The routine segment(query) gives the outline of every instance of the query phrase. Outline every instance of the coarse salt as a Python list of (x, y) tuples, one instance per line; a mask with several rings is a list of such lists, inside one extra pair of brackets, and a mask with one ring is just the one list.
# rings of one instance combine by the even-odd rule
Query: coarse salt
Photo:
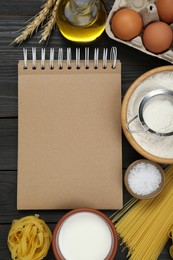
[(133, 192), (134, 193), (138, 195), (145, 195), (143, 196), (150, 194), (158, 189), (161, 183), (162, 178), (161, 175), (160, 171), (157, 168), (157, 167), (149, 163), (145, 163), (141, 162), (143, 163), (139, 163), (136, 165), (129, 171), (128, 180), (127, 179), (130, 188)]

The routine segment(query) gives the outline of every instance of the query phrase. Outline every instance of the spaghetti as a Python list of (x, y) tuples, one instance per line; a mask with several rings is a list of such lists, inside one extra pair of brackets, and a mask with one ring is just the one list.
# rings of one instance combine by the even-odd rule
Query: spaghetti
[[(173, 224), (173, 166), (169, 166), (165, 171), (165, 186), (162, 192), (156, 197), (152, 199), (148, 200), (144, 200), (136, 201), (136, 205), (133, 200), (125, 206), (124, 215), (122, 218), (122, 213), (121, 211), (116, 214), (112, 220), (116, 228), (119, 235), (122, 239), (122, 243), (128, 248), (128, 256), (132, 260), (154, 260), (158, 258), (162, 250), (168, 239), (168, 234)], [(132, 206), (130, 209), (130, 204)]]

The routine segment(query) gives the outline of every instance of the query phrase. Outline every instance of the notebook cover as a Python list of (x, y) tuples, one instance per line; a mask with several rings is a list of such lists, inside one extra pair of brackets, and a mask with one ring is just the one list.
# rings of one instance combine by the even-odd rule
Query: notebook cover
[(121, 108), (121, 65), (118, 60), (116, 70), (109, 67), (103, 70), (101, 66), (97, 69), (90, 68), (85, 70), (84, 66), (77, 70), (74, 65), (70, 70), (66, 68), (50, 70), (48, 67), (43, 70), (39, 69), (33, 70), (30, 64), (28, 69), (23, 70), (23, 61), (20, 61), (18, 72), (18, 116), (18, 174), (17, 197), (17, 209), (72, 209), (82, 207), (89, 207), (99, 209), (118, 209), (122, 207), (122, 153), (121, 130), (120, 114)]

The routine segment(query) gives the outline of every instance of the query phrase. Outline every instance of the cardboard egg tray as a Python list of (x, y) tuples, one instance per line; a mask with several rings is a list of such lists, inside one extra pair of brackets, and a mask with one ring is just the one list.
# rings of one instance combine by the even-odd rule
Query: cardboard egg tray
[[(117, 41), (137, 49), (145, 53), (159, 58), (167, 61), (171, 63), (173, 63), (173, 48), (171, 47), (170, 49), (163, 53), (159, 54), (155, 54), (151, 52), (150, 52), (144, 47), (141, 36), (142, 34), (134, 38), (130, 41), (124, 41), (120, 39), (115, 37), (111, 30), (111, 20), (114, 13), (123, 8), (126, 7), (130, 8), (138, 12), (142, 17), (143, 23), (143, 27), (144, 27), (150, 23), (155, 21), (159, 21), (159, 18), (156, 5), (155, 4), (156, 0), (116, 0), (108, 16), (106, 24), (106, 32), (109, 37)], [(171, 24), (172, 30), (173, 28), (173, 24)]]

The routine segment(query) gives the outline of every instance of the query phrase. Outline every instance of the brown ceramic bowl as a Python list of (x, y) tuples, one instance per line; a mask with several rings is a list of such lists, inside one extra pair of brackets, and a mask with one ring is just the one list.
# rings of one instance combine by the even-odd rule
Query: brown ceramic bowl
[(62, 227), (66, 220), (77, 213), (83, 213), (87, 212), (88, 213), (92, 213), (96, 215), (102, 219), (107, 225), (109, 229), (111, 236), (111, 240), (112, 242), (110, 250), (105, 260), (113, 260), (116, 254), (118, 244), (117, 233), (115, 228), (110, 219), (101, 212), (97, 210), (88, 208), (80, 208), (71, 211), (64, 215), (56, 225), (54, 230), (53, 233), (52, 246), (54, 255), (57, 260), (65, 260), (64, 256), (63, 256), (59, 246), (58, 242), (60, 231)]
[[(160, 165), (156, 163), (146, 159), (141, 159), (136, 161), (135, 161), (131, 164), (130, 165), (127, 169), (124, 176), (124, 181), (127, 191), (134, 197), (138, 199), (150, 199), (160, 194), (164, 187), (165, 180), (165, 176), (164, 171)], [(158, 188), (153, 192), (147, 195), (141, 195), (134, 193), (130, 187), (129, 188), (128, 180), (128, 176), (131, 169), (138, 164), (140, 164), (141, 163), (147, 163), (155, 166), (159, 171), (161, 175), (161, 182)]]

